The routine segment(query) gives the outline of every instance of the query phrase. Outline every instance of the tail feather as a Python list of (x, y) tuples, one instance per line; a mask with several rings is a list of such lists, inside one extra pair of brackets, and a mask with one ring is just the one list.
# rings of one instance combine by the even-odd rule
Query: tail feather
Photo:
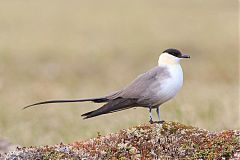
[(26, 106), (22, 109), (26, 109), (30, 107), (44, 104), (57, 103), (63, 103), (76, 102), (80, 102), (91, 101), (96, 103), (100, 103), (107, 102), (108, 100), (108, 99), (104, 97), (102, 98), (92, 98), (86, 99), (70, 100), (53, 100), (40, 102)]
[(115, 99), (110, 101), (106, 104), (99, 108), (93, 111), (91, 111), (81, 115), (81, 116), (85, 117), (82, 119), (86, 119), (90, 118), (104, 114), (112, 113), (115, 112), (123, 110), (137, 106), (136, 105), (136, 100), (134, 99), (128, 99), (118, 98), (120, 99)]

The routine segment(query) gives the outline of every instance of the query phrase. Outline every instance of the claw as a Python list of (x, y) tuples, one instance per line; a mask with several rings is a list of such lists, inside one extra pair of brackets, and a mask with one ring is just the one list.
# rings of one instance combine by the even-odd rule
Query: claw
[(154, 122), (151, 118), (149, 121), (150, 124), (153, 124)]

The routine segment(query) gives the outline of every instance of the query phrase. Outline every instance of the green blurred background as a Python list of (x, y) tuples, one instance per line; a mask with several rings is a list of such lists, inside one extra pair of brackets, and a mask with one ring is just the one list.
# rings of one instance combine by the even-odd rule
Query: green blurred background
[(225, 129), (236, 129), (240, 127), (239, 116), (239, 97), (238, 90), (239, 86), (238, 61), (238, 0), (174, 0), (170, 1), (164, 0), (143, 1), (139, 0), (130, 1), (126, 0), (117, 1), (105, 0), (100, 1), (58, 0), (47, 1), (11, 0), (0, 0), (0, 137), (6, 138), (13, 143), (27, 146), (32, 145), (54, 144), (62, 142), (68, 143), (93, 137), (99, 132), (103, 135), (139, 124), (148, 123), (149, 115), (147, 109), (138, 108), (116, 113), (83, 121), (80, 115), (85, 112), (95, 109), (100, 106), (92, 103), (70, 104), (58, 104), (38, 107), (22, 111), (21, 108), (29, 104), (40, 101), (54, 99), (70, 99), (92, 97), (105, 95), (123, 87), (141, 73), (157, 65), (158, 56), (167, 48), (177, 48), (186, 53), (190, 54), (192, 58), (182, 62), (185, 79), (183, 88), (173, 100), (163, 105), (161, 109), (162, 119), (169, 121), (175, 121), (215, 131)]

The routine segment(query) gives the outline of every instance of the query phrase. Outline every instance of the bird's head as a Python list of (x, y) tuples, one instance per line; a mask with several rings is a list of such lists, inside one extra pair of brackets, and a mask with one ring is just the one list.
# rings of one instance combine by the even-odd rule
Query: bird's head
[(188, 58), (190, 58), (190, 56), (185, 54), (182, 54), (179, 50), (170, 48), (171, 49), (168, 49), (164, 51), (163, 52), (159, 57), (158, 63), (159, 65), (168, 64), (179, 64), (181, 59)]

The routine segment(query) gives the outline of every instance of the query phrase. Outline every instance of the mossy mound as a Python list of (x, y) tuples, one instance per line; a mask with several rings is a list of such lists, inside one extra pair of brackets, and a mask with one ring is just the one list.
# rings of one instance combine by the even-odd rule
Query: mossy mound
[(19, 148), (15, 151), (1, 156), (7, 159), (11, 160), (28, 159), (41, 159), (45, 160), (52, 159), (70, 159), (74, 160), (81, 159), (122, 159), (120, 160), (129, 159), (240, 159), (240, 130), (228, 130), (220, 132), (212, 132), (194, 127), (174, 122), (166, 122), (162, 124), (150, 124), (142, 125), (119, 131), (118, 133), (112, 134), (102, 137), (101, 136), (87, 141), (77, 142), (70, 144), (61, 144), (53, 146), (34, 147), (26, 148)]

